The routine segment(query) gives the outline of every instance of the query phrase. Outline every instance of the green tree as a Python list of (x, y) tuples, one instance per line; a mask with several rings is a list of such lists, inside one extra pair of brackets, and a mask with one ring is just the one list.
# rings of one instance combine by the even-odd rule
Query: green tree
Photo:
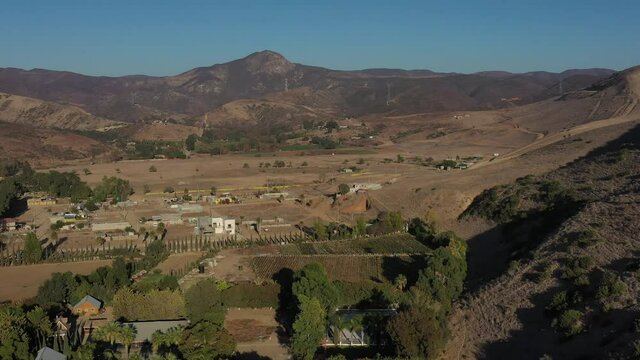
[(319, 220), (315, 220), (313, 224), (313, 228), (315, 232), (315, 237), (318, 241), (319, 240), (327, 239), (328, 235), (326, 226)]
[(401, 274), (400, 274), (395, 278), (394, 283), (394, 285), (401, 291), (403, 291), (407, 284), (407, 279), (405, 275)]
[(448, 332), (445, 321), (434, 311), (430, 309), (425, 309), (414, 306), (407, 310), (401, 312), (389, 321), (388, 331), (395, 346), (398, 353), (402, 356), (412, 358), (433, 359), (437, 358), (446, 343)]
[(299, 306), (300, 310), (292, 326), (293, 330), (293, 336), (291, 342), (291, 351), (296, 359), (310, 360), (313, 359), (314, 355), (324, 336), (326, 327), (326, 313), (320, 301), (315, 298), (310, 298), (303, 295), (299, 297), (300, 304)]
[(42, 248), (40, 242), (35, 233), (32, 232), (27, 234), (24, 245), (24, 260), (26, 263), (33, 264), (39, 262), (42, 258)]
[(386, 226), (393, 231), (399, 231), (403, 229), (405, 224), (405, 223), (400, 212), (398, 211), (394, 211), (387, 213), (387, 216), (386, 216), (384, 221)]
[(176, 350), (181, 341), (183, 334), (183, 329), (178, 327), (173, 327), (164, 332), (158, 330), (152, 334), (152, 340), (151, 338), (152, 348), (154, 353), (167, 353), (167, 352), (171, 353)]
[(236, 343), (234, 339), (227, 330), (223, 328), (221, 324), (217, 324), (206, 320), (202, 320), (187, 328), (183, 332), (182, 340), (179, 345), (179, 350), (186, 359), (200, 360), (221, 359), (229, 359), (235, 352)]
[(51, 322), (44, 309), (39, 306), (37, 306), (29, 312), (27, 312), (26, 317), (36, 336), (39, 348), (41, 348), (46, 345), (46, 339), (52, 335), (52, 329)]
[(94, 190), (94, 199), (99, 202), (105, 201), (108, 197), (112, 197), (116, 201), (126, 201), (133, 192), (130, 182), (116, 177), (108, 177), (104, 176), (102, 181)]
[(466, 259), (455, 256), (450, 248), (441, 247), (433, 251), (433, 255), (428, 258), (427, 265), (420, 273), (413, 290), (414, 300), (419, 305), (425, 305), (425, 302), (431, 305), (435, 305), (442, 309), (447, 313), (450, 311), (452, 300), (457, 298), (462, 292), (467, 270)]
[(129, 357), (129, 353), (130, 347), (134, 340), (137, 333), (136, 329), (132, 326), (121, 326), (119, 333), (119, 342), (122, 343), (125, 348), (126, 359), (127, 358)]
[(577, 310), (570, 309), (563, 312), (560, 316), (558, 320), (558, 325), (560, 329), (562, 329), (567, 336), (572, 336), (578, 334), (583, 330), (584, 326), (583, 317), (583, 313)]
[(22, 309), (16, 306), (10, 305), (0, 305), (0, 328), (3, 331), (0, 331), (0, 359), (15, 360), (27, 360), (32, 358), (29, 352), (29, 336), (26, 330), (27, 320)]
[(15, 183), (12, 179), (6, 179), (4, 180), (0, 180), (0, 217), (8, 210), (12, 200), (18, 195), (18, 189)]
[(70, 272), (63, 273), (54, 273), (51, 278), (45, 281), (43, 285), (40, 286), (36, 299), (37, 303), (41, 304), (70, 302), (70, 296), (72, 292), (74, 292), (78, 285), (74, 275)]
[(194, 151), (195, 150), (195, 146), (198, 139), (197, 135), (193, 134), (190, 134), (185, 140), (185, 146), (186, 150), (190, 151)]
[(353, 236), (355, 237), (367, 235), (366, 234), (367, 221), (362, 217), (358, 217), (354, 225), (353, 230)]
[(318, 299), (322, 305), (326, 312), (330, 312), (334, 311), (339, 301), (339, 292), (335, 286), (328, 278), (327, 273), (324, 267), (317, 263), (310, 263), (294, 274), (294, 281), (292, 287), (293, 293), (299, 301), (304, 297)]
[(81, 345), (72, 353), (71, 358), (73, 360), (92, 360), (96, 358), (95, 354), (96, 348), (96, 343), (88, 342)]
[(343, 195), (345, 195), (349, 193), (350, 191), (350, 186), (344, 183), (340, 183), (338, 187), (338, 192)]
[(221, 299), (221, 293), (213, 279), (206, 279), (208, 280), (203, 280), (190, 287), (185, 294), (185, 301), (188, 318), (194, 323), (207, 318), (209, 321), (222, 323), (224, 316), (224, 308)]
[(117, 286), (128, 286), (130, 282), (129, 277), (129, 272), (127, 268), (127, 265), (122, 257), (118, 257), (112, 261), (111, 271), (110, 269), (112, 275), (115, 280)]
[(99, 327), (94, 331), (92, 335), (96, 340), (106, 342), (113, 346), (113, 345), (119, 341), (120, 337), (120, 325), (113, 321), (111, 321)]

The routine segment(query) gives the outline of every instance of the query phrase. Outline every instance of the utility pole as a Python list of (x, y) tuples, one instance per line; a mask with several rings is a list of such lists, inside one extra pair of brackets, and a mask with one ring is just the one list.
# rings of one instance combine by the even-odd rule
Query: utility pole
[(559, 85), (559, 90), (561, 96), (563, 93), (563, 80), (560, 80)]
[(288, 92), (288, 80), (289, 79), (285, 78), (284, 85), (284, 91), (287, 92)]
[(390, 105), (391, 97), (391, 84), (389, 83), (387, 83), (387, 94), (386, 105), (388, 106)]

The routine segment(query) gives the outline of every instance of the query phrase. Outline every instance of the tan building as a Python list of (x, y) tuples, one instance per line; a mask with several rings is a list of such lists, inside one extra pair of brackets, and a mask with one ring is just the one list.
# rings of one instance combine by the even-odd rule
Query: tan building
[(55, 198), (50, 198), (42, 197), (40, 198), (31, 198), (27, 199), (27, 203), (28, 207), (41, 206), (51, 206), (56, 204), (57, 202)]
[(76, 315), (83, 316), (91, 316), (99, 314), (102, 308), (102, 302), (90, 295), (86, 295), (83, 299), (80, 300), (77, 304), (73, 306), (72, 312)]

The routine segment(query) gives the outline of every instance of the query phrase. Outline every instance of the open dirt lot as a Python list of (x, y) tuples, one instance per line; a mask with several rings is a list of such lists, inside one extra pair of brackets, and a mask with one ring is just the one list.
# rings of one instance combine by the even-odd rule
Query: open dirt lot
[(27, 265), (22, 266), (0, 267), (0, 278), (2, 282), (0, 289), (0, 301), (4, 301), (11, 300), (15, 301), (30, 298), (36, 295), (39, 287), (55, 272), (64, 272), (69, 271), (78, 274), (88, 274), (100, 266), (111, 265), (111, 260), (95, 260), (91, 261), (69, 263), (49, 264)]
[(239, 353), (254, 353), (276, 360), (289, 358), (287, 350), (278, 340), (278, 336), (276, 332), (278, 325), (275, 319), (275, 310), (268, 308), (255, 309), (239, 308), (232, 308), (228, 310), (225, 320), (225, 326), (237, 340), (237, 349)]
[(164, 261), (156, 267), (161, 270), (163, 274), (169, 274), (173, 271), (184, 269), (188, 265), (197, 260), (202, 256), (202, 253), (194, 252), (195, 253), (190, 253), (172, 254)]

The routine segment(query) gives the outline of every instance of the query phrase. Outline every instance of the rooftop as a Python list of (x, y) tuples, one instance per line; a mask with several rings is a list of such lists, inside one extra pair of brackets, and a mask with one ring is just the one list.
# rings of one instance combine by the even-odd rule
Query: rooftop
[(102, 306), (102, 302), (96, 298), (90, 295), (87, 295), (81, 299), (74, 307), (76, 307), (86, 302), (94, 306), (98, 309), (100, 309)]
[(48, 347), (44, 347), (38, 351), (36, 358), (36, 360), (66, 360), (66, 356)]
[(131, 326), (135, 328), (137, 332), (133, 343), (141, 343), (147, 341), (151, 341), (152, 334), (157, 331), (166, 331), (171, 328), (176, 327), (183, 327), (189, 324), (189, 320), (164, 320), (160, 321), (150, 321), (128, 322), (122, 323), (122, 325), (127, 326)]

